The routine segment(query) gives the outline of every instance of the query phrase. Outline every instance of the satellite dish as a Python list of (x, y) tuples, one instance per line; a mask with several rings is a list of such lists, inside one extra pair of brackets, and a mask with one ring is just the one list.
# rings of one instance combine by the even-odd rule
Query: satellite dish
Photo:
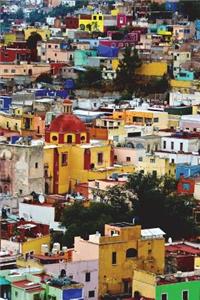
[(39, 201), (42, 205), (45, 201), (45, 199), (43, 194), (40, 194), (38, 198)]

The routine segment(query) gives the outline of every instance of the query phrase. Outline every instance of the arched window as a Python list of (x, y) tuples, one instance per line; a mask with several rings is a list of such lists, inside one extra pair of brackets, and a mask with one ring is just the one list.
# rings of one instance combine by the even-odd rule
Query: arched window
[(137, 250), (133, 248), (129, 248), (128, 250), (127, 248), (126, 254), (126, 258), (132, 258), (137, 257)]
[(57, 136), (52, 136), (52, 140), (55, 141), (57, 141)]
[(72, 135), (68, 135), (67, 138), (67, 143), (72, 143)]

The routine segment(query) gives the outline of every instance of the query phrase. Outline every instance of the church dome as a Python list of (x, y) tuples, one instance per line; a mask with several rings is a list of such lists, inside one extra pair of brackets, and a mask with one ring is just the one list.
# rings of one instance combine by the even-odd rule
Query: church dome
[(49, 126), (49, 131), (54, 132), (63, 133), (68, 132), (73, 133), (82, 132), (86, 132), (86, 128), (85, 125), (81, 119), (80, 119), (76, 116), (72, 114), (62, 114), (58, 116), (51, 122), (50, 128)]

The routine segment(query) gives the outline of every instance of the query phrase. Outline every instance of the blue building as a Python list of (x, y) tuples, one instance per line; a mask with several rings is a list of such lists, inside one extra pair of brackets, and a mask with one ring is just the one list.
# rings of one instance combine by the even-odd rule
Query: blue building
[(12, 102), (12, 97), (8, 96), (0, 96), (0, 111), (8, 111)]
[(175, 74), (175, 79), (177, 80), (186, 81), (190, 81), (194, 80), (194, 73), (193, 71), (189, 71), (184, 69), (181, 69), (179, 73), (176, 75)]
[(200, 174), (200, 165), (192, 165), (182, 164), (178, 164), (176, 167), (176, 177), (177, 181), (182, 175), (185, 178), (199, 176)]
[(165, 4), (165, 8), (168, 12), (169, 11), (175, 12), (179, 10), (179, 4), (177, 0), (167, 0)]

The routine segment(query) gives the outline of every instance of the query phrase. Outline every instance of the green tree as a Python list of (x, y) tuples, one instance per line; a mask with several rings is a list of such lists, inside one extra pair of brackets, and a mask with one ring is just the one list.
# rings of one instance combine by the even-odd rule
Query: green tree
[(39, 40), (40, 42), (42, 39), (41, 35), (36, 32), (32, 32), (30, 36), (28, 37), (27, 42), (28, 48), (32, 50), (37, 48), (37, 44)]
[(28, 16), (27, 21), (33, 25), (34, 25), (35, 22), (45, 23), (46, 19), (47, 16), (45, 12), (41, 10), (33, 10), (32, 12), (31, 10), (29, 17)]
[(180, 10), (184, 15), (188, 16), (189, 20), (193, 21), (200, 18), (200, 1), (194, 0), (189, 0), (191, 1), (185, 0), (181, 0), (179, 4), (180, 8)]
[(16, 19), (23, 19), (24, 17), (24, 13), (22, 8), (19, 8), (16, 13)]
[(120, 61), (119, 66), (117, 70), (117, 76), (115, 80), (115, 85), (117, 89), (126, 91), (129, 93), (133, 93), (133, 92), (136, 88), (135, 72), (141, 65), (141, 61), (138, 55), (138, 53), (136, 49), (132, 50), (132, 48), (128, 46), (125, 50), (124, 56), (122, 60)]
[(130, 175), (127, 184), (124, 186), (119, 185), (112, 187), (105, 191), (94, 191), (94, 197), (98, 202), (92, 202), (89, 207), (84, 207), (81, 203), (77, 203), (64, 209), (62, 220), (62, 226), (66, 227), (66, 232), (62, 237), (56, 233), (54, 237), (54, 241), (61, 241), (62, 244), (72, 247), (75, 236), (80, 236), (86, 239), (92, 234), (98, 231), (102, 234), (104, 233), (104, 226), (106, 223), (119, 222), (132, 222), (134, 217), (136, 224), (141, 224), (143, 228), (150, 228), (159, 227), (165, 231), (167, 236), (178, 239), (186, 238), (194, 236), (197, 232), (197, 228), (194, 222), (193, 210), (196, 206), (196, 202), (192, 197), (183, 195), (179, 196), (176, 192), (177, 181), (170, 177), (163, 177), (159, 178), (155, 175), (148, 174), (144, 175), (141, 171)]
[(157, 227), (161, 227), (166, 232), (167, 236), (170, 236), (174, 238), (187, 238), (192, 236), (197, 231), (193, 216), (193, 210), (196, 205), (195, 201), (192, 197), (176, 195), (176, 187), (177, 183), (176, 180), (170, 177), (161, 177), (159, 178), (155, 175), (149, 174), (145, 175), (141, 172), (130, 175), (127, 185), (127, 188), (135, 192), (137, 198), (137, 202), (135, 202), (133, 213), (138, 221), (144, 228)]
[(164, 93), (168, 91), (170, 86), (169, 84), (168, 77), (165, 73), (160, 79), (151, 79), (146, 85), (143, 90), (143, 91), (145, 94), (146, 95), (156, 93)]
[(101, 83), (102, 77), (100, 68), (96, 68), (90, 67), (91, 68), (86, 68), (88, 69), (84, 72), (79, 73), (79, 76), (76, 83), (77, 83), (77, 87), (81, 88), (86, 87), (100, 87), (101, 85)]

